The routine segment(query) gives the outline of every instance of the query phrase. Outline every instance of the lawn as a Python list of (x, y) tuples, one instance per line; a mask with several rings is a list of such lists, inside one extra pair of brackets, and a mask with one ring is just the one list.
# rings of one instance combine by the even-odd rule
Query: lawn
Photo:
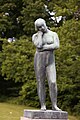
[[(5, 103), (0, 103), (0, 120), (20, 120), (20, 117), (23, 116), (23, 111), (25, 108), (28, 109), (34, 109), (32, 108), (20, 105), (16, 105)], [(77, 118), (73, 116), (69, 116), (69, 120), (80, 120), (78, 119)]]
[[(23, 116), (23, 111), (26, 107), (25, 106), (17, 105), (10, 104), (6, 103), (0, 103), (0, 120), (20, 120), (20, 117)], [(27, 109), (30, 109), (28, 106)]]

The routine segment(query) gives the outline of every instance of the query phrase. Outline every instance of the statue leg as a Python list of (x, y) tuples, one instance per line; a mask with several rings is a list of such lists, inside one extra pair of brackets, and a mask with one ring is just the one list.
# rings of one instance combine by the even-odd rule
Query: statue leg
[(42, 60), (44, 59), (41, 58), (42, 56), (38, 54), (37, 57), (36, 57), (34, 62), (36, 63), (34, 65), (35, 71), (37, 82), (37, 90), (39, 99), (41, 106), (41, 110), (46, 110), (45, 100), (46, 96), (45, 91), (45, 75), (46, 77), (45, 70), (45, 65), (44, 65)]
[(46, 110), (45, 99), (45, 95), (46, 97), (45, 92), (45, 80), (41, 77), (37, 79), (37, 88), (39, 99), (41, 106), (41, 110)]
[(58, 108), (57, 105), (57, 89), (56, 78), (56, 74), (55, 63), (54, 61), (51, 65), (47, 66), (47, 75), (49, 87), (50, 96), (52, 104), (52, 109), (55, 110), (62, 110)]

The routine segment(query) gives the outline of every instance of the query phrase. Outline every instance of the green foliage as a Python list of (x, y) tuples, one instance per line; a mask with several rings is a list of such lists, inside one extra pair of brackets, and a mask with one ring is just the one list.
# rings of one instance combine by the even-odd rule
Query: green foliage
[(22, 9), (22, 13), (23, 17), (22, 15), (22, 21), (24, 28), (23, 27), (25, 34), (29, 35), (33, 35), (32, 34), (34, 31), (34, 21), (38, 18), (40, 17), (45, 18), (46, 14), (45, 8), (44, 7), (44, 3), (40, 0), (36, 1), (38, 0), (33, 1), (35, 0), (28, 1), (30, 0), (25, 1), (27, 0), (23, 0), (24, 4), (23, 11)]
[(57, 15), (60, 15), (68, 17), (66, 18), (69, 19), (74, 16), (74, 12), (78, 9), (78, 3), (77, 5), (78, 1), (78, 0), (73, 1), (75, 0), (69, 0), (63, 1), (65, 0), (59, 0), (57, 4), (57, 0), (55, 5), (54, 8), (56, 9), (57, 13)]
[(34, 72), (33, 67), (33, 55), (34, 51), (31, 41), (28, 39), (24, 39), (26, 40), (17, 40), (17, 41), (12, 43), (8, 43), (6, 40), (3, 45), (3, 51), (2, 49), (3, 57), (2, 55), (3, 60), (2, 65), (2, 69), (3, 77), (5, 74), (6, 78), (7, 79), (11, 79), (16, 81), (17, 82), (21, 82), (19, 81), (24, 82), (30, 80), (34, 78), (33, 75)]
[[(36, 83), (35, 79), (33, 58), (34, 58), (35, 49), (31, 41), (31, 37), (34, 32), (34, 22), (37, 18), (41, 17), (47, 21), (47, 25), (50, 26), (52, 31), (56, 31), (58, 33), (60, 40), (60, 47), (56, 52), (56, 62), (57, 74), (58, 94), (58, 106), (63, 110), (67, 110), (76, 114), (80, 114), (80, 85), (79, 87), (80, 81), (79, 83), (80, 77), (80, 12), (79, 7), (80, 9), (80, 1), (78, 0), (57, 0), (59, 1), (52, 0), (48, 1), (42, 0), (12, 0), (6, 0), (8, 1), (1, 0), (0, 3), (0, 37), (3, 31), (6, 35), (6, 37), (10, 37), (14, 36), (19, 37), (22, 35), (25, 35), (20, 38), (20, 39), (15, 41), (15, 42), (8, 43), (6, 39), (1, 39), (0, 42), (0, 66), (1, 84), (5, 82), (3, 78), (4, 78), (9, 81), (5, 81), (8, 82), (14, 81), (10, 84), (11, 86), (15, 82), (19, 83), (19, 89), (18, 95), (20, 96), (19, 98), (19, 102), (25, 104), (27, 103), (32, 106), (39, 106), (38, 98), (36, 88)], [(59, 27), (54, 28), (54, 22), (53, 22), (49, 20), (50, 16), (46, 11), (44, 5), (44, 4), (48, 6), (47, 7), (52, 13), (52, 11), (56, 13), (55, 16), (60, 16), (58, 15), (65, 17), (65, 20), (61, 23), (60, 23)], [(51, 107), (50, 101), (47, 84), (46, 83), (47, 89), (47, 105)], [(4, 14), (9, 12), (9, 16)], [(19, 21), (16, 21), (17, 17)], [(27, 34), (27, 39), (26, 37)]]
[[(12, 37), (14, 36), (18, 38), (19, 37), (25, 34), (25, 35), (30, 36), (34, 33), (34, 22), (37, 18), (41, 17), (45, 19), (47, 22), (47, 24), (49, 27), (54, 26), (54, 21), (52, 21), (50, 17), (51, 17), (49, 13), (50, 10), (50, 12), (54, 12), (56, 13), (55, 16), (62, 16), (67, 18), (65, 19), (71, 19), (76, 16), (80, 19), (80, 12), (78, 11), (79, 9), (79, 4), (80, 4), (79, 0), (65, 0), (67, 1), (61, 0), (56, 1), (54, 0), (49, 1), (41, 0), (29, 0), (31, 1), (27, 0), (28, 1), (24, 0), (6, 0), (8, 1), (1, 0), (0, 3), (0, 36), (3, 37)], [(47, 12), (44, 6), (45, 5), (47, 5)], [(4, 35), (2, 34), (3, 32), (4, 34)], [(62, 25), (61, 23), (60, 25)]]
[[(32, 103), (32, 98), (33, 100), (37, 99), (36, 100), (34, 105), (38, 103), (39, 105), (37, 98), (38, 100), (36, 89), (35, 85), (36, 87), (35, 79), (34, 68), (33, 64), (34, 65), (33, 61), (34, 53), (35, 50), (33, 45), (30, 39), (30, 38), (23, 39), (21, 38), (20, 40), (16, 40), (16, 42), (10, 43), (8, 43), (5, 39), (2, 47), (3, 48), (2, 51), (2, 57), (1, 55), (2, 62), (1, 71), (3, 76), (6, 80), (10, 80), (10, 81), (12, 80), (16, 82), (20, 86), (18, 90), (17, 91), (19, 90), (18, 95), (22, 97), (19, 98), (19, 103), (27, 104), (26, 103), (26, 101), (30, 100), (31, 101), (30, 104)], [(16, 90), (18, 88), (15, 83)], [(12, 85), (14, 86), (13, 83)], [(15, 93), (15, 90), (14, 91)]]
[(57, 64), (56, 63), (57, 67), (57, 77), (59, 78), (57, 78), (59, 93), (59, 105), (61, 105), (62, 109), (68, 109), (73, 112), (73, 111), (77, 111), (77, 112), (79, 115), (80, 107), (79, 103), (80, 99), (80, 93), (79, 89), (80, 71), (80, 42), (79, 37), (80, 39), (80, 21), (74, 20), (75, 19), (67, 21), (66, 20), (65, 24), (62, 24), (64, 25), (60, 27), (55, 29), (55, 31), (57, 31), (59, 35), (60, 41), (61, 43), (60, 50), (59, 50), (56, 52), (57, 56), (56, 58)]
[[(20, 14), (21, 15), (20, 11), (22, 10), (22, 0), (18, 1), (20, 0), (6, 0), (8, 1), (1, 0), (0, 3), (0, 36), (3, 37), (14, 37), (12, 36), (19, 37), (20, 36), (22, 31), (22, 27), (20, 22), (19, 19)], [(2, 31), (4, 34), (4, 36), (2, 36)]]

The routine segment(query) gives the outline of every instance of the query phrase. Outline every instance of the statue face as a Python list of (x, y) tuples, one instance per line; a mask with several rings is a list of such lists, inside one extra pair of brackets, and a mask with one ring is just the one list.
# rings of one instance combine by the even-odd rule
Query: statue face
[(47, 32), (47, 27), (45, 21), (42, 19), (40, 18), (36, 20), (35, 23), (35, 27), (38, 31)]
[(38, 31), (47, 32), (47, 27), (43, 24), (39, 25), (36, 26)]

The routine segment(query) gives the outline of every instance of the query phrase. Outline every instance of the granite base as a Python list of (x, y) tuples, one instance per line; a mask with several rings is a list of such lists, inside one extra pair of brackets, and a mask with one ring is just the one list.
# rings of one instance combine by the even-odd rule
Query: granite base
[(25, 108), (24, 112), (24, 116), (20, 118), (22, 119), (19, 120), (68, 120), (68, 113), (64, 111), (58, 111), (48, 110), (44, 111), (40, 110), (26, 110)]
[(22, 116), (20, 120), (69, 120), (67, 119), (34, 119), (23, 117)]

